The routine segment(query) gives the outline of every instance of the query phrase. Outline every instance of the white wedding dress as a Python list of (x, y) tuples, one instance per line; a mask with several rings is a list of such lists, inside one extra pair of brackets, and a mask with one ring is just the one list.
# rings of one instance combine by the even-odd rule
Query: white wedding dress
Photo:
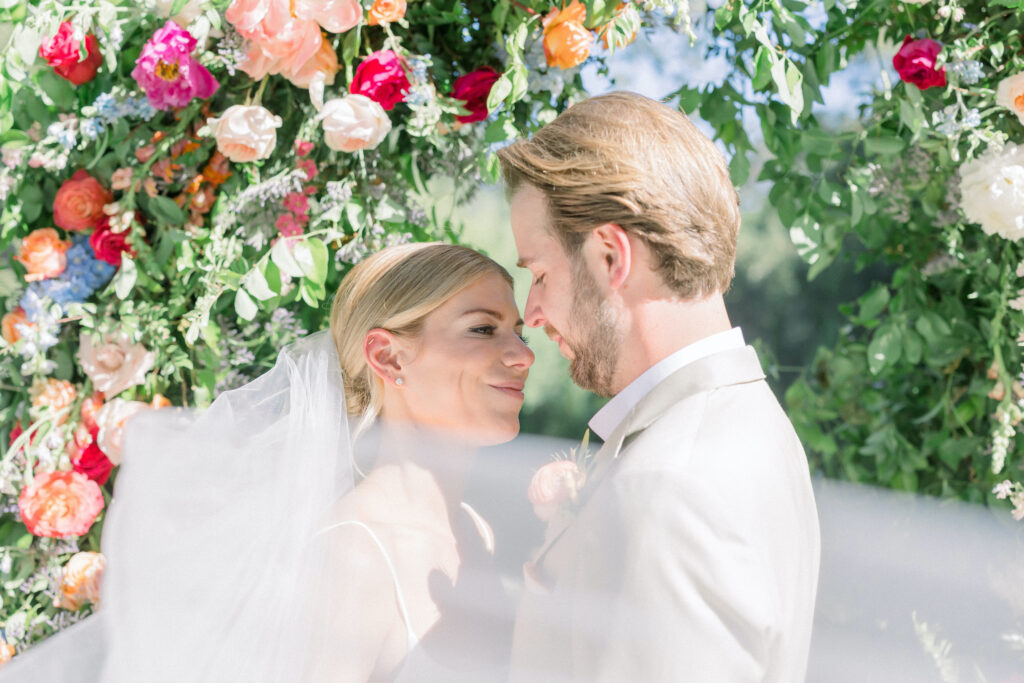
[[(274, 368), (243, 387), (221, 394), (206, 412), (164, 410), (138, 415), (126, 430), (123, 461), (103, 533), (102, 548), (108, 559), (98, 613), (22, 654), (0, 670), (0, 683), (60, 682), (147, 683), (217, 682), (278, 683), (305, 681), (317, 658), (330, 651), (340, 620), (358, 619), (358, 615), (335, 613), (323, 596), (328, 582), (346, 581), (326, 564), (329, 530), (322, 521), (334, 503), (354, 486), (352, 447), (336, 350), (328, 331), (311, 335), (282, 350)], [(465, 680), (458, 672), (446, 671), (424, 655), (410, 626), (402, 591), (384, 546), (373, 536), (392, 570), (397, 602), (408, 629), (410, 652), (400, 677), (418, 681)]]

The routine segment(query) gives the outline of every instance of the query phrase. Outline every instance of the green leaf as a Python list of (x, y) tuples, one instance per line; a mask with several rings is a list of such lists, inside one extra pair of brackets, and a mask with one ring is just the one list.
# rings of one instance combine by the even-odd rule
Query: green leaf
[(489, 112), (497, 109), (513, 91), (513, 84), (509, 72), (505, 72), (493, 85), (488, 96), (487, 103), (487, 108)]
[(182, 11), (188, 2), (188, 0), (174, 0), (173, 4), (170, 11), (169, 16), (173, 17), (182, 12)]
[(234, 301), (234, 309), (239, 317), (247, 321), (254, 319), (259, 309), (244, 289), (237, 289)]
[(743, 186), (746, 182), (749, 176), (750, 170), (750, 163), (743, 150), (737, 150), (730, 162), (730, 177), (732, 184), (738, 187)]
[(898, 329), (893, 324), (885, 324), (876, 331), (867, 349), (869, 370), (874, 375), (878, 375), (883, 369), (896, 363), (902, 354), (902, 340)]
[(30, 183), (22, 183), (19, 193), (22, 203), (22, 211), (24, 219), (29, 222), (35, 221), (41, 214), (43, 207), (44, 198), (42, 189), (37, 185)]
[(279, 239), (271, 250), (271, 258), (278, 268), (284, 273), (292, 277), (303, 277), (305, 274), (302, 268), (293, 255), (286, 239)]
[(776, 60), (774, 53), (763, 46), (759, 46), (757, 50), (755, 61), (755, 69), (752, 81), (752, 86), (755, 91), (764, 89), (772, 80), (772, 75), (771, 70)]
[(178, 205), (172, 200), (161, 195), (148, 198), (148, 208), (153, 215), (160, 220), (168, 224), (179, 226), (184, 224), (186, 220), (186, 215)]
[(342, 46), (342, 58), (345, 65), (350, 64), (358, 52), (361, 34), (360, 30), (358, 27), (349, 31), (345, 37)]
[(261, 269), (257, 266), (252, 269), (242, 280), (242, 284), (249, 293), (258, 300), (263, 301), (272, 298), (277, 295), (270, 287)]
[(906, 146), (906, 142), (901, 138), (889, 135), (881, 135), (877, 136), (864, 138), (864, 145), (866, 153), (886, 156), (894, 156), (903, 150)]
[(52, 101), (57, 108), (61, 110), (69, 110), (75, 108), (76, 99), (74, 89), (70, 82), (59, 76), (52, 69), (48, 69), (38, 72), (38, 81), (41, 88)]
[(890, 300), (890, 294), (888, 288), (884, 285), (878, 285), (869, 292), (861, 297), (858, 301), (860, 307), (859, 314), (859, 318), (862, 324), (875, 318), (884, 311)]
[(121, 265), (117, 273), (113, 279), (112, 284), (116, 295), (122, 300), (126, 299), (131, 292), (136, 282), (138, 276), (138, 272), (135, 263), (126, 253), (122, 253), (122, 260)]
[(510, 117), (503, 116), (490, 123), (486, 129), (484, 138), (487, 143), (501, 142), (507, 140), (517, 138), (519, 133)]
[(678, 91), (680, 109), (687, 114), (692, 114), (703, 103), (705, 96), (698, 90), (693, 88), (685, 87)]

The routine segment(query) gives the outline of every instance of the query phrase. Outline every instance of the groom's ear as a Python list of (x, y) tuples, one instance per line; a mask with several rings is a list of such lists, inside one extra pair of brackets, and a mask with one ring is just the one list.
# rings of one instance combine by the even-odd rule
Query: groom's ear
[(392, 331), (381, 328), (374, 328), (367, 333), (364, 339), (363, 348), (364, 359), (373, 372), (386, 382), (391, 382), (402, 369), (400, 342)]
[(613, 290), (620, 288), (630, 274), (633, 259), (632, 246), (630, 242), (628, 233), (620, 226), (614, 223), (607, 223), (594, 228), (590, 235), (590, 250), (592, 257), (596, 256), (597, 266), (607, 279), (608, 286)]

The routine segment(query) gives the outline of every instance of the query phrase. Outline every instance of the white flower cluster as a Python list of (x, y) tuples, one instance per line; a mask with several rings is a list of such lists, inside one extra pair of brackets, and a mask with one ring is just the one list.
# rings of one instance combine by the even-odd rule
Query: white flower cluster
[(992, 435), (992, 462), (991, 469), (994, 474), (999, 474), (1004, 468), (1006, 457), (1012, 445), (1012, 440), (1016, 433), (1015, 425), (1024, 417), (1020, 407), (1016, 403), (1012, 403), (1005, 409), (1000, 409), (996, 417), (997, 425)]
[(1013, 517), (1019, 521), (1024, 519), (1024, 487), (1020, 483), (1016, 483), (1009, 480), (1005, 480), (995, 486), (992, 491), (999, 500), (1008, 499), (1014, 506), (1012, 513)]
[(993, 146), (980, 156), (964, 165), (960, 170), (961, 208), (968, 221), (979, 224), (985, 232), (1016, 241), (1024, 237), (1024, 147), (1010, 143), (1001, 148)]

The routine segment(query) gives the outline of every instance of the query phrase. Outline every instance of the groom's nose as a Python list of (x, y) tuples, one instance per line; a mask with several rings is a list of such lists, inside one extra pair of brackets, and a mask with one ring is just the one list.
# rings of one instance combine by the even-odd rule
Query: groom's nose
[(547, 322), (544, 317), (543, 312), (539, 303), (535, 288), (531, 286), (524, 309), (524, 322), (527, 326), (536, 328), (544, 326)]

